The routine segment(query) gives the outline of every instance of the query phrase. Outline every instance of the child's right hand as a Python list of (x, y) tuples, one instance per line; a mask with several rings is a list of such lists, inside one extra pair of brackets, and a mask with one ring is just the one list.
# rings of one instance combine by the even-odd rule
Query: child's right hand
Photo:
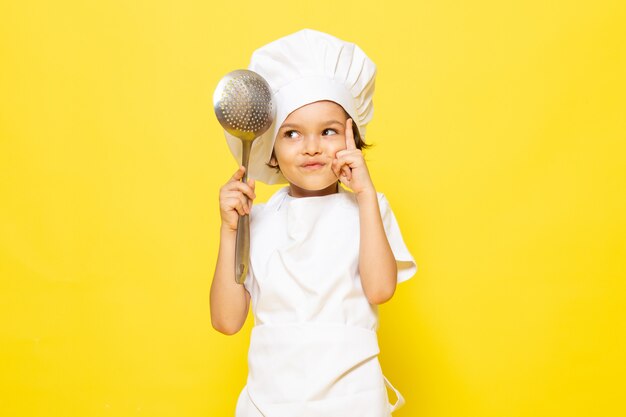
[(257, 197), (254, 191), (255, 185), (254, 179), (248, 179), (247, 184), (241, 181), (246, 169), (241, 165), (228, 182), (220, 188), (219, 200), (220, 204), (220, 214), (222, 223), (222, 227), (235, 231), (237, 230), (238, 221), (239, 217), (250, 213), (253, 201)]

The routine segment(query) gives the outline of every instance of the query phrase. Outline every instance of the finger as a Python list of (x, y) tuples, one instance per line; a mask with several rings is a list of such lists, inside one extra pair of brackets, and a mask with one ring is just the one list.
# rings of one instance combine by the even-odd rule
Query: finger
[(222, 208), (226, 211), (231, 210), (236, 210), (241, 216), (247, 212), (247, 208), (251, 205), (252, 200), (246, 198), (246, 196), (239, 192), (234, 192), (231, 194), (226, 195), (220, 203)]
[(354, 137), (354, 135), (352, 127), (352, 120), (350, 117), (346, 122), (346, 135), (345, 133), (346, 141), (346, 149), (350, 150), (357, 149)]
[(351, 179), (351, 170), (348, 161), (344, 158), (337, 158), (333, 160), (331, 168), (336, 177), (340, 179), (341, 178)]
[[(255, 187), (255, 180), (251, 178), (248, 178), (246, 183), (244, 189), (248, 191), (245, 192), (249, 199), (254, 199), (256, 198)], [(243, 182), (240, 184), (244, 184)]]
[(332, 162), (331, 167), (332, 170), (335, 175), (335, 176), (339, 178), (340, 174), (340, 167), (338, 159), (334, 159)]
[(348, 174), (351, 170), (349, 164), (349, 162), (344, 158), (337, 158), (333, 163), (332, 169), (335, 174), (338, 178), (343, 175), (343, 176), (347, 176), (350, 177), (352, 176)]
[(255, 195), (254, 188), (255, 184), (253, 179), (248, 179), (247, 184), (250, 190), (250, 194), (247, 194), (246, 209), (248, 214), (252, 213), (251, 212), (252, 207), (254, 198), (256, 198), (256, 193)]
[(242, 205), (237, 205), (235, 208), (239, 216), (245, 216), (246, 214), (246, 213)]
[(240, 199), (241, 205), (241, 207), (245, 214), (249, 214), (249, 201), (251, 200), (247, 199), (244, 195), (241, 195)]
[(342, 175), (346, 177), (349, 180), (351, 180), (351, 172), (350, 168), (346, 165), (345, 164), (342, 168)]
[(243, 216), (247, 214), (247, 209), (246, 211), (247, 204), (248, 206), (247, 201), (244, 196), (241, 194), (237, 196), (236, 196), (233, 201), (232, 203), (234, 208), (240, 216)]
[(239, 193), (243, 193), (251, 199), (255, 199), (256, 195), (253, 188), (249, 184), (240, 181), (236, 182), (232, 182), (228, 184), (225, 189), (228, 194), (234, 192)]
[(222, 200), (222, 204), (225, 208), (230, 209), (236, 209), (236, 207), (241, 205), (245, 201), (247, 205), (248, 199), (242, 194), (238, 192), (234, 192), (224, 196)]
[(356, 168), (360, 166), (359, 159), (359, 155), (353, 151), (342, 151), (337, 153), (335, 157), (339, 162), (339, 166), (346, 166), (351, 169)]
[(351, 165), (356, 162), (360, 159), (362, 159), (362, 154), (360, 150), (358, 149), (354, 149), (350, 150), (347, 149), (336, 152), (335, 157), (335, 158), (346, 161), (346, 163), (347, 163)]
[(241, 200), (237, 197), (233, 197), (226, 199), (224, 202), (225, 206), (237, 212), (239, 214), (238, 215), (242, 216), (246, 214), (241, 203)]
[(257, 197), (256, 196), (251, 190), (247, 190), (243, 191), (240, 189), (235, 189), (231, 190), (227, 190), (223, 193), (222, 194), (221, 198), (223, 199), (234, 198), (239, 199), (243, 198), (247, 201), (248, 200), (253, 200)]
[(245, 172), (245, 168), (244, 166), (240, 166), (238, 170), (232, 176), (230, 181), (240, 181), (243, 177)]

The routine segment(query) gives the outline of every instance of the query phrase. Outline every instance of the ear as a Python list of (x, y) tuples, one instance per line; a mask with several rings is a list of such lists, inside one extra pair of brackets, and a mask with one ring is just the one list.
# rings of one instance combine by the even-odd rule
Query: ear
[(277, 158), (273, 155), (272, 155), (268, 163), (269, 166), (278, 170), (280, 170), (277, 160)]

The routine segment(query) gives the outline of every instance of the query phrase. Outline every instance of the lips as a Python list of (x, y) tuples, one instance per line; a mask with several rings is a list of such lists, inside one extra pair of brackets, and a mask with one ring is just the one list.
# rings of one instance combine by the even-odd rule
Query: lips
[(325, 163), (321, 161), (317, 161), (313, 160), (314, 161), (308, 161), (302, 164), (301, 167), (305, 169), (318, 169), (324, 166), (326, 164)]

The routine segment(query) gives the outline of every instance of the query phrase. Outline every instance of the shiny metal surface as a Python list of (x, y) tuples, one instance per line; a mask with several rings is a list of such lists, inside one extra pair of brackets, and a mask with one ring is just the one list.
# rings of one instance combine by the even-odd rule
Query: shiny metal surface
[[(214, 111), (219, 122), (225, 130), (242, 141), (242, 165), (247, 169), (242, 180), (247, 182), (248, 174), (248, 167), (250, 152), (253, 141), (267, 131), (273, 122), (275, 115), (275, 104), (270, 86), (262, 76), (250, 70), (236, 70), (227, 74), (221, 79), (216, 88), (213, 97)], [(250, 233), (249, 226), (249, 215), (239, 217), (237, 232), (235, 262), (235, 279), (237, 283), (244, 284), (249, 266)]]

